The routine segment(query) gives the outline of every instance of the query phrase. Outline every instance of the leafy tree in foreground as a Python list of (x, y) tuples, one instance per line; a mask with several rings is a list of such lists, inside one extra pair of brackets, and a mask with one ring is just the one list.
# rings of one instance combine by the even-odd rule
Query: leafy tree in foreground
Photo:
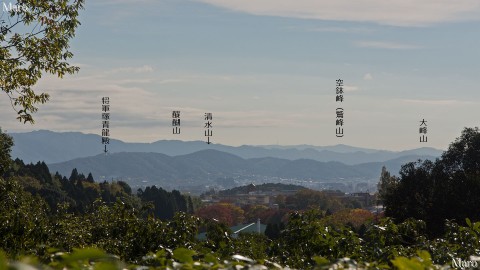
[(397, 221), (402, 221), (410, 217), (425, 220), (430, 232), (437, 235), (443, 232), (446, 219), (452, 219), (463, 224), (467, 217), (475, 221), (480, 220), (480, 195), (480, 147), (480, 132), (478, 128), (465, 128), (460, 137), (455, 140), (436, 162), (429, 161), (410, 163), (403, 166), (400, 172), (400, 180), (386, 192), (385, 204), (386, 208), (386, 215), (397, 219)]
[(31, 114), (37, 111), (36, 104), (46, 102), (49, 98), (49, 94), (34, 92), (33, 87), (44, 73), (54, 74), (61, 78), (66, 74), (72, 74), (78, 71), (78, 67), (72, 66), (66, 61), (74, 55), (69, 51), (69, 41), (75, 36), (75, 30), (80, 23), (78, 19), (79, 10), (83, 8), (84, 0), (17, 0), (15, 4), (1, 2), (3, 11), (0, 15), (0, 88), (9, 98), (13, 108), (17, 112), (19, 121), (35, 123)]
[(39, 245), (47, 243), (48, 233), (48, 228), (46, 209), (44, 201), (40, 198), (32, 196), (29, 192), (25, 192), (15, 179), (4, 180), (0, 177), (0, 248), (11, 254), (16, 255), (24, 252), (33, 250)]

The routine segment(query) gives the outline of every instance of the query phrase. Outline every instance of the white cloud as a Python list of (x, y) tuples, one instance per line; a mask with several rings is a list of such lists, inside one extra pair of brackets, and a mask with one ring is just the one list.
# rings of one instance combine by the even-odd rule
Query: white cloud
[(107, 73), (138, 73), (136, 74), (143, 73), (150, 73), (154, 71), (153, 67), (152, 67), (148, 65), (142, 65), (144, 66), (136, 67), (122, 67), (111, 70)]
[(306, 31), (315, 32), (324, 32), (343, 33), (371, 33), (375, 31), (373, 29), (357, 27), (350, 27), (352, 28), (344, 27), (314, 27), (316, 28), (311, 28)]
[(223, 98), (219, 96), (210, 96), (210, 100), (211, 99), (215, 101), (219, 101), (223, 100)]
[(179, 83), (184, 82), (184, 80), (178, 79), (165, 79), (157, 81), (158, 84), (164, 84)]
[(349, 92), (358, 91), (359, 89), (359, 87), (351, 85), (344, 85), (344, 88), (343, 86), (344, 91)]
[(473, 104), (473, 102), (467, 101), (463, 101), (452, 99), (446, 99), (442, 100), (440, 99), (436, 100), (430, 99), (402, 99), (402, 102), (413, 104), (425, 105), (442, 106), (457, 106), (462, 105)]
[(76, 66), (80, 68), (86, 68), (91, 67), (91, 65), (84, 63), (73, 63), (70, 65), (75, 66)]
[(401, 50), (405, 50), (420, 49), (421, 47), (416, 45), (401, 43), (392, 42), (378, 41), (359, 41), (355, 42), (355, 45), (359, 47), (371, 48), (388, 49)]
[(146, 73), (153, 72), (154, 70), (151, 66), (147, 65), (145, 65), (141, 67), (134, 68), (134, 72), (137, 73)]
[(299, 113), (289, 113), (279, 117), (278, 112), (263, 110), (254, 110), (246, 111), (231, 110), (227, 111), (218, 111), (213, 114), (218, 116), (215, 124), (219, 127), (230, 128), (255, 128), (278, 127), (297, 127), (307, 125), (306, 123), (315, 122), (315, 115), (307, 115)]
[(134, 5), (147, 4), (154, 3), (157, 1), (153, 0), (137, 0), (133, 1), (129, 0), (96, 0), (96, 1), (91, 4), (94, 4), (99, 6), (110, 5), (116, 5), (123, 4)]
[(480, 1), (476, 0), (463, 0), (459, 1), (445, 0), (388, 0), (355, 0), (357, 1), (343, 0), (330, 1), (324, 0), (298, 0), (294, 1), (290, 0), (195, 0), (236, 11), (257, 15), (277, 16), (310, 19), (349, 21), (372, 22), (386, 25), (407, 26), (423, 26), (437, 23), (453, 21), (476, 20), (480, 19)]
[(368, 73), (364, 75), (364, 80), (373, 80), (373, 77), (371, 73)]

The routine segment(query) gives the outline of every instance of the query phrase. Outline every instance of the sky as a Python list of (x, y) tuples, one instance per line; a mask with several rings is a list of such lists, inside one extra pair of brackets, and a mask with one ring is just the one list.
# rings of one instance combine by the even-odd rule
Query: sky
[[(444, 149), (460, 135), (463, 128), (479, 126), (480, 94), (478, 87), (480, 71), (480, 0), (356, 0), (136, 0), (86, 0), (85, 9), (81, 11), (81, 25), (71, 43), (71, 50), (75, 55), (71, 62), (81, 68), (79, 73), (61, 79), (45, 75), (34, 89), (51, 94), (50, 102), (39, 106), (34, 125), (19, 123), (5, 95), (0, 96), (0, 127), (9, 132), (24, 132), (45, 129), (61, 132), (76, 131), (101, 135), (101, 98), (108, 95), (111, 104), (110, 137), (129, 142), (151, 142), (159, 140), (206, 140), (204, 113), (212, 113), (212, 142), (230, 145), (285, 145), (308, 144), (321, 146), (341, 144), (388, 150), (402, 150), (423, 147)], [(336, 110), (339, 106), (344, 109), (343, 138), (336, 137)], [(172, 134), (172, 110), (181, 111), (181, 134)], [(336, 102), (336, 79), (344, 80), (344, 102)], [(426, 121), (428, 142), (420, 142), (419, 126), (422, 120)]]

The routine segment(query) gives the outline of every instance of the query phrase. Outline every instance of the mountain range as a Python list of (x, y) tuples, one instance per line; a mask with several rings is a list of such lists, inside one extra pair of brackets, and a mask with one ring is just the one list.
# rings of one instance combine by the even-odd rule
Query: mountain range
[(73, 167), (84, 174), (91, 172), (97, 180), (121, 179), (133, 186), (157, 185), (166, 188), (187, 189), (191, 187), (210, 186), (218, 184), (220, 180), (229, 178), (236, 180), (238, 184), (243, 183), (256, 182), (258, 183), (288, 181), (284, 183), (300, 183), (304, 182), (317, 183), (329, 183), (353, 181), (357, 182), (361, 181), (365, 182), (378, 179), (382, 166), (386, 166), (389, 171), (398, 172), (403, 164), (421, 158), (417, 156), (407, 156), (383, 162), (373, 162), (354, 165), (348, 165), (338, 162), (321, 162), (307, 159), (291, 160), (275, 158), (270, 157), (246, 159), (227, 153), (215, 150), (202, 150), (191, 154), (176, 156), (170, 156), (158, 153), (123, 152), (76, 159), (65, 162), (48, 165), (52, 172), (58, 171), (61, 175), (69, 176)]
[(348, 145), (322, 146), (301, 145), (293, 146), (270, 145), (266, 146), (231, 146), (194, 141), (187, 142), (163, 140), (150, 143), (128, 143), (111, 139), (108, 154), (102, 153), (101, 136), (74, 132), (61, 133), (49, 131), (35, 131), (26, 133), (11, 133), (15, 143), (11, 157), (23, 159), (25, 163), (44, 161), (52, 172), (58, 172), (68, 178), (73, 168), (84, 174), (91, 172), (97, 181), (116, 179), (124, 180), (134, 187), (157, 185), (167, 189), (202, 190), (209, 186), (232, 187), (243, 184), (254, 183), (280, 182), (288, 184), (298, 184), (314, 188), (326, 188), (356, 191), (355, 187), (347, 187), (348, 183), (369, 183), (367, 187), (374, 186), (384, 165), (393, 174), (397, 174), (403, 164), (421, 159), (436, 159), (443, 151), (431, 148), (421, 148), (397, 152), (353, 147)]
[[(109, 153), (136, 152), (160, 153), (171, 156), (186, 155), (199, 151), (211, 149), (232, 154), (245, 159), (268, 157), (272, 157), (290, 160), (309, 159), (324, 162), (336, 161), (349, 165), (354, 165), (369, 162), (380, 162), (407, 156), (417, 156), (434, 158), (441, 155), (442, 150), (426, 147), (398, 152), (354, 147), (346, 145), (324, 146), (301, 145), (287, 146), (274, 145), (262, 146), (254, 146), (244, 145), (236, 147), (218, 144), (207, 144), (202, 141), (191, 141), (161, 140), (150, 143), (129, 143), (118, 140), (110, 139)], [(17, 157), (27, 162), (43, 161), (48, 164), (62, 162), (78, 158), (93, 156), (102, 153), (101, 136), (92, 134), (85, 134), (78, 132), (66, 132), (62, 133), (43, 130), (24, 133), (10, 133), (14, 140), (15, 144), (12, 150), (12, 157)]]

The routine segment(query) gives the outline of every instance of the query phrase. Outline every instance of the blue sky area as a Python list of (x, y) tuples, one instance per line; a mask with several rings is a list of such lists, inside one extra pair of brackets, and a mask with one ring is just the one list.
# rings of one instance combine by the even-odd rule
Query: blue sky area
[[(35, 126), (16, 122), (14, 113), (5, 97), (0, 99), (1, 127), (12, 133), (43, 129), (101, 134), (101, 97), (109, 95), (111, 102), (111, 137), (126, 141), (149, 142), (163, 139), (204, 140), (204, 112), (213, 112), (213, 142), (231, 145), (296, 144), (330, 145), (342, 143), (357, 146), (393, 150), (401, 150), (426, 146), (444, 149), (459, 135), (463, 127), (479, 126), (480, 94), (478, 87), (480, 68), (480, 1), (476, 0), (390, 0), (335, 0), (254, 0), (151, 0), (135, 1), (113, 0), (87, 1), (81, 16), (81, 25), (71, 45), (75, 56), (72, 62), (81, 67), (80, 73), (61, 79), (45, 76), (36, 88), (51, 94), (51, 101), (38, 109)], [(336, 107), (344, 108), (344, 138), (335, 137)], [(171, 110), (181, 110), (181, 135), (172, 135)], [(335, 102), (335, 79), (343, 79), (345, 84), (344, 103)], [(424, 118), (428, 125), (428, 143), (419, 143), (419, 125)]]

